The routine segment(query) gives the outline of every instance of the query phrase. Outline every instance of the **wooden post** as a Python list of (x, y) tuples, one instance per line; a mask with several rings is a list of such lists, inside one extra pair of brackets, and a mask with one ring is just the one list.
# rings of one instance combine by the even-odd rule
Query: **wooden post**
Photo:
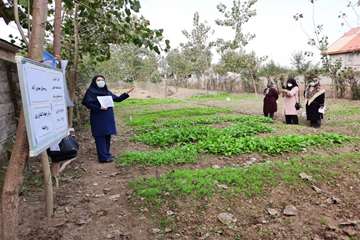
[[(24, 115), (23, 111), (22, 109), (20, 116), (16, 133), (16, 141), (13, 147), (11, 156), (5, 176), (2, 194), (2, 200), (1, 205), (2, 217), (1, 240), (17, 240), (18, 215), (19, 197), (19, 193), (23, 180), (23, 172), (26, 160), (28, 159), (29, 153), (29, 148), (27, 138)], [(47, 13), (47, 8), (48, 0), (33, 0), (33, 30), (31, 36), (29, 47), (29, 57), (35, 60), (41, 61), (44, 42), (45, 28)]]
[(53, 188), (51, 174), (49, 161), (48, 156), (46, 152), (44, 152), (40, 155), (42, 167), (43, 168), (44, 180), (45, 191), (46, 201), (45, 209), (46, 211), (46, 216), (50, 218), (53, 214), (53, 208), (54, 204), (53, 197)]

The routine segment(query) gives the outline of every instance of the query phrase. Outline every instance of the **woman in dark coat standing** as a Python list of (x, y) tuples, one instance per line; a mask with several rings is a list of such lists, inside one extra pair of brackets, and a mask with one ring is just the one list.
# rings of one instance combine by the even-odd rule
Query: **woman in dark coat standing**
[(264, 101), (263, 110), (264, 116), (272, 118), (274, 118), (274, 113), (277, 112), (277, 104), (278, 96), (279, 98), (278, 92), (273, 82), (269, 82), (266, 89), (264, 91), (264, 96), (265, 94)]
[(108, 89), (105, 81), (105, 77), (101, 75), (96, 75), (92, 80), (91, 84), (87, 90), (82, 103), (85, 106), (90, 110), (90, 118), (91, 128), (92, 134), (95, 139), (96, 146), (98, 157), (99, 162), (112, 162), (113, 160), (110, 151), (111, 135), (116, 135), (116, 128), (115, 121), (114, 112), (112, 107), (105, 108), (101, 106), (99, 102), (97, 97), (106, 96), (111, 96), (114, 102), (121, 102), (129, 97), (129, 93), (133, 91), (134, 87), (127, 92), (117, 96), (110, 91)]
[(306, 102), (306, 110), (307, 120), (310, 121), (310, 125), (315, 128), (320, 128), (321, 126), (321, 119), (323, 119), (324, 108), (325, 102), (325, 90), (320, 88), (320, 82), (317, 80), (310, 82), (305, 92)]

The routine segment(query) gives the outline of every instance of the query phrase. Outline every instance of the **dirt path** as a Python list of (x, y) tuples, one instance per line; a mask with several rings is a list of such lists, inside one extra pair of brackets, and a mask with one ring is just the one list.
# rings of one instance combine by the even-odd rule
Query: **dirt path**
[[(71, 165), (62, 179), (60, 188), (56, 190), (56, 203), (55, 216), (48, 225), (43, 216), (44, 212), (41, 205), (43, 202), (42, 192), (30, 193), (31, 195), (23, 197), (22, 212), (22, 221), (20, 226), (21, 232), (21, 239), (27, 240), (58, 239), (66, 240), (79, 239), (89, 240), (112, 239), (132, 239), (141, 240), (150, 239), (148, 225), (146, 219), (133, 210), (129, 205), (128, 196), (129, 192), (128, 185), (128, 181), (142, 174), (141, 173), (118, 168), (113, 164), (99, 164), (96, 160), (96, 156), (93, 141), (88, 132), (80, 138), (81, 148), (79, 157), (75, 163)], [(114, 156), (123, 149), (125, 142), (116, 138), (113, 143), (114, 147)]]

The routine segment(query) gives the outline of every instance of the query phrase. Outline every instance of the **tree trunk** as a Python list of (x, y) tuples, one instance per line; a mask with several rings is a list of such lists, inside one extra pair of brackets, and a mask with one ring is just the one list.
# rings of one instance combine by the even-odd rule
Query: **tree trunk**
[[(74, 22), (73, 20), (74, 26), (74, 55), (73, 78), (70, 80), (73, 81), (69, 83), (70, 88), (69, 91), (70, 97), (72, 101), (76, 104), (76, 96), (77, 76), (79, 56), (79, 37), (78, 16), (78, 3), (75, 2), (74, 17)], [(74, 107), (70, 107), (68, 115), (69, 123), (69, 127), (72, 128), (73, 126)]]
[[(29, 148), (27, 139), (24, 115), (23, 111), (21, 111), (16, 134), (16, 141), (13, 147), (11, 156), (4, 180), (2, 195), (1, 211), (2, 211), (2, 229), (1, 238), (3, 240), (17, 240), (18, 215), (19, 197), (19, 193), (23, 180), (23, 172), (26, 160), (28, 159), (29, 153)], [(48, 0), (34, 0), (33, 5), (33, 31), (31, 35), (29, 50), (29, 57), (35, 60), (41, 60), (43, 47), (45, 27), (47, 12), (47, 8)]]
[(55, 10), (54, 29), (54, 37), (53, 41), (54, 53), (55, 58), (59, 60), (61, 59), (61, 47), (62, 19), (62, 1), (60, 0), (55, 0)]

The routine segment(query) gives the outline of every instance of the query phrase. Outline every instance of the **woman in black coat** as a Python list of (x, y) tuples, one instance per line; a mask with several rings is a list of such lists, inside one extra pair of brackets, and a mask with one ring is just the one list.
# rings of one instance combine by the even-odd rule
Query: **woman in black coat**
[(264, 99), (263, 110), (264, 116), (272, 118), (274, 118), (274, 113), (277, 112), (277, 104), (278, 96), (279, 98), (278, 92), (273, 82), (270, 82), (267, 86), (267, 87), (264, 91), (264, 95), (265, 95)]
[(111, 135), (116, 135), (116, 126), (115, 121), (114, 112), (112, 107), (102, 107), (97, 97), (111, 96), (114, 102), (121, 102), (129, 97), (129, 93), (135, 89), (133, 87), (128, 91), (118, 96), (109, 91), (106, 84), (104, 76), (100, 75), (96, 75), (92, 80), (91, 84), (87, 90), (82, 103), (85, 106), (90, 110), (90, 121), (92, 134), (95, 139), (96, 146), (98, 157), (99, 162), (112, 162), (113, 160), (110, 151)]
[(318, 80), (310, 82), (305, 92), (306, 102), (306, 110), (307, 120), (310, 121), (310, 125), (315, 128), (320, 128), (321, 126), (321, 119), (323, 119), (325, 100), (325, 90), (320, 88), (320, 82)]

